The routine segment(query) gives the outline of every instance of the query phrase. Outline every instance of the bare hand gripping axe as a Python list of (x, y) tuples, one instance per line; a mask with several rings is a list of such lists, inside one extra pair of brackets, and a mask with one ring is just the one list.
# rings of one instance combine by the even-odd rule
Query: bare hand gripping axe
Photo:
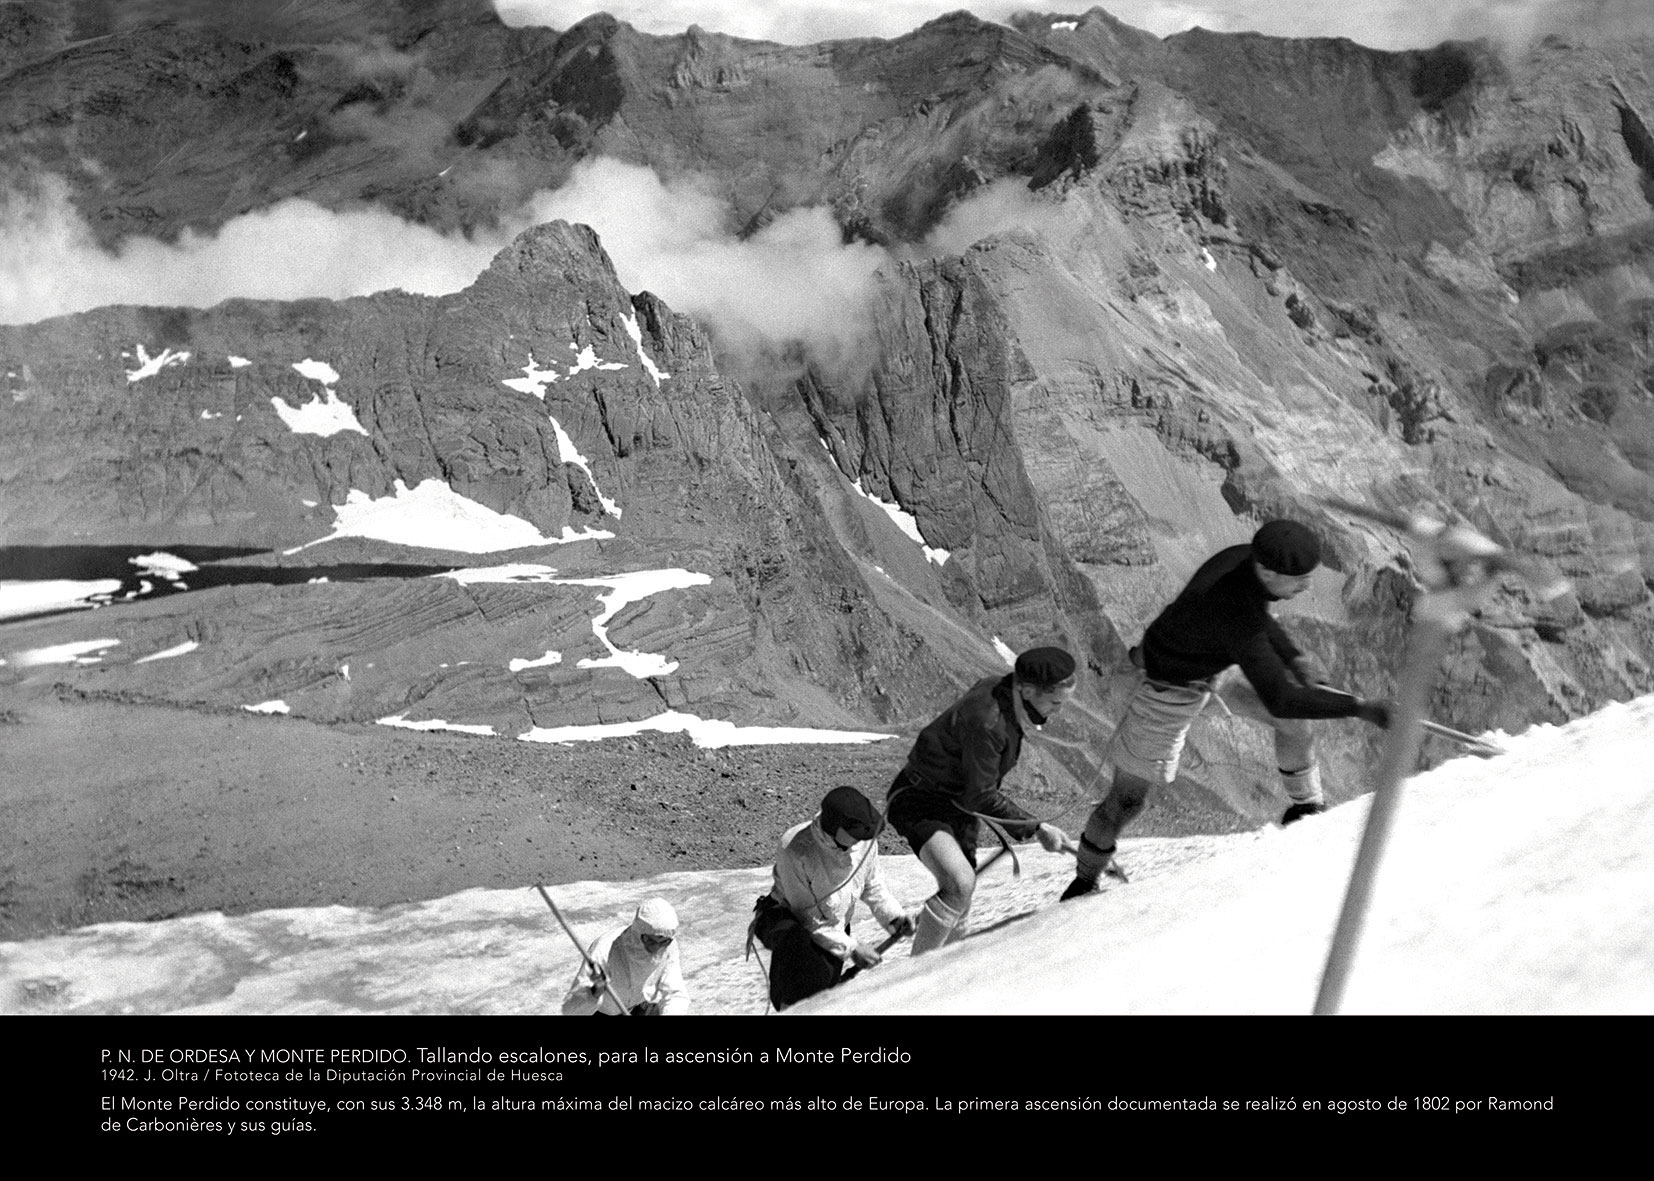
[(628, 1009), (609, 983), (606, 971), (593, 960), (560, 912), (543, 885), (536, 883), (535, 887), (545, 901), (560, 925), (575, 946), (593, 979), (601, 982), (603, 989), (614, 1002), (622, 1015), (628, 1014)]

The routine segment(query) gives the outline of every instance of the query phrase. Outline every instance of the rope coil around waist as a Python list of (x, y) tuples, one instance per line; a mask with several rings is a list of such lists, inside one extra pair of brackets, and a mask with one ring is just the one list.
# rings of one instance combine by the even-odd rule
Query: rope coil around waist
[(949, 805), (960, 812), (987, 825), (1005, 852), (1011, 856), (1014, 873), (1020, 875), (1020, 864), (1013, 846), (1013, 841), (1000, 819), (965, 807), (951, 792), (947, 792), (943, 785), (909, 765), (904, 767), (901, 776), (907, 780), (891, 790), (887, 799), (886, 816), (897, 795), (911, 787), (936, 789), (944, 795)]
[(1144, 684), (1159, 690), (1195, 693), (1208, 698), (1207, 705), (1211, 699), (1217, 700), (1226, 714), (1233, 715), (1217, 689), (1224, 675), (1222, 671), (1206, 678), (1185, 682), (1172, 682), (1153, 677), (1147, 673), (1141, 645), (1131, 647), (1128, 654), (1131, 666), (1136, 669)]
[(1190, 694), (1201, 699), (1200, 704), (1200, 712), (1204, 712), (1214, 701), (1225, 715), (1234, 717), (1233, 712), (1219, 691), (1219, 686), (1223, 673), (1201, 680), (1179, 683), (1150, 678), (1145, 672), (1142, 676), (1142, 683), (1150, 688), (1163, 692)]

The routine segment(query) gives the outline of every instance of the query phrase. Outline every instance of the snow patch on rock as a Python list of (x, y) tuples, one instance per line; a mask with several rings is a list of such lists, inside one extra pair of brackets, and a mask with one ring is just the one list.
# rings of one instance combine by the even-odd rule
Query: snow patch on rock
[(608, 593), (597, 596), (604, 609), (592, 622), (593, 632), (611, 655), (600, 659), (585, 658), (577, 663), (580, 668), (618, 667), (639, 679), (668, 675), (679, 667), (678, 663), (657, 655), (632, 650), (623, 652), (614, 645), (607, 635), (607, 623), (627, 605), (662, 591), (709, 584), (712, 580), (710, 575), (679, 569), (637, 571), (600, 578), (554, 580), (560, 584), (609, 588)]
[(554, 369), (540, 369), (531, 350), (528, 363), (522, 369), (524, 376), (520, 378), (502, 379), (502, 384), (511, 389), (532, 395), (543, 401), (546, 395), (546, 386), (559, 380), (559, 376)]
[(888, 734), (787, 727), (741, 726), (722, 720), (701, 718), (695, 715), (670, 710), (649, 718), (628, 722), (533, 729), (519, 736), (520, 741), (569, 743), (635, 735), (647, 731), (689, 734), (697, 747), (708, 748), (743, 745), (868, 743), (895, 737)]
[(618, 518), (623, 514), (617, 502), (603, 494), (597, 483), (588, 461), (576, 447), (571, 438), (555, 417), (548, 418), (554, 430), (560, 454), (564, 462), (572, 463), (586, 474), (606, 513)]
[(915, 515), (903, 511), (898, 505), (884, 501), (863, 489), (859, 479), (852, 482), (852, 486), (858, 494), (871, 501), (887, 514), (902, 532), (921, 547), (927, 560), (939, 566), (944, 565), (951, 556), (950, 551), (928, 546), (919, 529)]
[(377, 724), (420, 731), (444, 730), (492, 737), (495, 733), (492, 725), (453, 723), (440, 719), (432, 719), (417, 721), (407, 721), (405, 713), (378, 719)]
[(339, 374), (328, 363), (307, 359), (291, 366), (304, 377), (323, 383), (324, 393), (302, 406), (291, 407), (279, 396), (270, 399), (278, 415), (294, 433), (305, 433), (326, 437), (345, 431), (354, 431), (365, 436), (369, 434), (361, 425), (351, 406), (338, 398), (333, 386), (339, 379)]
[(133, 662), (135, 664), (142, 664), (182, 656), (198, 649), (201, 645), (196, 641), (187, 641), (171, 648), (148, 655)]
[[(583, 349), (578, 350), (575, 362), (567, 371), (567, 375), (571, 377), (578, 373), (588, 369), (607, 371), (627, 368), (627, 364), (603, 361), (597, 358), (593, 346), (588, 345)], [(576, 346), (570, 343), (570, 351), (576, 351)]]
[(647, 354), (643, 344), (641, 330), (636, 316), (621, 315), (621, 320), (633, 342), (642, 365), (658, 387), (662, 381), (670, 378), (670, 374), (660, 369)]
[(107, 649), (119, 645), (121, 641), (113, 638), (71, 642), (53, 646), (19, 652), (13, 655), (11, 663), (23, 668), (54, 664), (71, 664), (84, 665), (98, 663)]
[(91, 599), (96, 596), (110, 596), (122, 586), (121, 580), (102, 579), (98, 580), (55, 580), (0, 582), (0, 620), (55, 610), (92, 607)]
[(527, 669), (552, 665), (560, 663), (562, 659), (561, 653), (548, 649), (542, 657), (534, 659), (517, 658), (510, 661), (507, 666), (511, 672), (518, 672)]
[(363, 537), (416, 547), (478, 553), (613, 537), (610, 532), (588, 529), (578, 533), (566, 525), (560, 537), (547, 536), (523, 519), (498, 512), (459, 494), (439, 479), (427, 479), (411, 490), (398, 479), (390, 496), (375, 498), (352, 488), (344, 505), (334, 506), (337, 528), (329, 535), (284, 552), (289, 554), (341, 537)]
[(174, 353), (170, 348), (164, 348), (158, 356), (150, 357), (142, 344), (137, 344), (136, 349), (140, 364), (138, 369), (126, 371), (127, 380), (130, 384), (158, 374), (163, 368), (187, 362), (191, 354), (187, 351)]

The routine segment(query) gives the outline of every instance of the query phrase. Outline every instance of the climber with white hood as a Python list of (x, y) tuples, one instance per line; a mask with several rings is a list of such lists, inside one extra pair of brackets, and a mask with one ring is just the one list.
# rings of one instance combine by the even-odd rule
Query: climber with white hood
[(581, 969), (563, 1002), (562, 1015), (650, 1016), (686, 1015), (690, 1001), (681, 966), (677, 937), (679, 924), (675, 911), (665, 899), (656, 897), (642, 902), (630, 924), (607, 933), (590, 944), (587, 964)]

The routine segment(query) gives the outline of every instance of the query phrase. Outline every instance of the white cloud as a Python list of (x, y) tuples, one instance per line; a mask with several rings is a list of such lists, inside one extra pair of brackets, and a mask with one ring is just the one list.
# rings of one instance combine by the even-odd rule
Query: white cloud
[(277, 299), (342, 298), (398, 287), (414, 293), (437, 294), (459, 290), (471, 283), (520, 226), (472, 237), (447, 236), (376, 209), (335, 213), (303, 200), (290, 200), (231, 220), (213, 236), (186, 230), (175, 245), (139, 236), (126, 239), (115, 254), (104, 251), (69, 201), (63, 180), (48, 175), (37, 180), (33, 194), (0, 191), (0, 323), (22, 323), (113, 304), (207, 307), (232, 297)]
[[(1586, 29), (1654, 31), (1654, 12), (1645, 0), (1438, 0), (1430, 5), (1411, 0), (1244, 0), (1113, 0), (1101, 6), (1124, 23), (1163, 38), (1196, 26), (1219, 32), (1255, 31), (1279, 37), (1344, 37), (1381, 49), (1430, 47), (1446, 39), (1483, 37), (1503, 41), (1523, 41), (1552, 32), (1578, 32)], [(692, 24), (737, 37), (794, 44), (849, 37), (894, 38), (944, 14), (964, 9), (986, 20), (1002, 22), (1030, 5), (990, 1), (962, 4), (955, 0), (844, 0), (826, 5), (806, 0), (615, 0), (603, 9), (643, 32), (678, 35)], [(509, 25), (540, 24), (566, 30), (593, 11), (583, 0), (495, 0), (496, 8)], [(1048, 10), (1054, 15), (1079, 15), (1095, 5), (1089, 1)]]
[(691, 180), (664, 182), (648, 169), (602, 158), (579, 165), (562, 190), (542, 192), (495, 230), (447, 236), (381, 211), (332, 212), (296, 199), (230, 221), (213, 237), (187, 231), (176, 245), (129, 237), (115, 254), (103, 251), (68, 200), (61, 179), (46, 176), (31, 195), (0, 193), (0, 323), (21, 323), (113, 304), (207, 307), (228, 298), (343, 298), (394, 288), (422, 294), (447, 294), (467, 287), (517, 233), (535, 223), (561, 218), (597, 229), (628, 291), (649, 290), (712, 327), (729, 347), (772, 351), (798, 340), (822, 358), (845, 352), (864, 332), (872, 275), (888, 256), (877, 247), (845, 243), (828, 209), (807, 207), (785, 213), (746, 241), (736, 238), (727, 206)]
[(829, 210), (815, 206), (788, 211), (746, 240), (736, 238), (729, 208), (693, 179), (662, 181), (651, 169), (605, 158), (580, 164), (561, 190), (536, 195), (532, 202), (533, 220), (563, 219), (596, 229), (623, 285), (630, 291), (651, 290), (675, 310), (688, 313), (713, 327), (727, 345), (751, 349), (776, 348), (797, 340), (818, 355), (831, 357), (854, 345), (868, 325), (867, 314), (875, 271), (889, 259), (885, 251), (865, 244), (846, 244)]
[[(769, 353), (801, 342), (818, 362), (853, 361), (863, 340), (873, 275), (888, 256), (876, 247), (845, 242), (826, 208), (793, 208), (747, 239), (737, 239), (730, 208), (705, 185), (682, 177), (664, 181), (646, 168), (600, 159), (579, 165), (563, 189), (540, 193), (495, 228), (448, 236), (374, 208), (335, 213), (297, 198), (233, 219), (213, 234), (185, 231), (176, 243), (128, 237), (114, 254), (101, 249), (58, 177), (33, 177), (26, 192), (0, 190), (0, 323), (20, 323), (117, 303), (206, 307), (228, 298), (341, 298), (394, 288), (425, 294), (447, 294), (467, 287), (518, 231), (556, 216), (597, 228), (628, 291), (650, 290), (714, 328), (726, 346)], [(1654, 7), (1641, 0), (1447, 0), (1425, 7), (1406, 0), (1305, 0), (1290, 6), (1251, 0), (1120, 0), (1108, 7), (1120, 20), (1163, 36), (1198, 24), (1219, 31), (1255, 30), (1278, 36), (1342, 35), (1383, 48), (1430, 45), (1449, 37), (1495, 36), (1508, 43), (1554, 31), (1654, 31)], [(760, 4), (667, 0), (662, 5), (612, 4), (609, 10), (645, 31), (674, 34), (692, 23), (737, 35), (797, 42), (849, 35), (896, 36), (959, 6), (952, 0), (891, 5), (857, 1), (821, 7), (784, 0)], [(980, 233), (1039, 216), (1035, 199), (1003, 183), (983, 191), (940, 225), (930, 250), (954, 252)], [(503, 15), (516, 24), (536, 20), (564, 29), (587, 15), (586, 5), (554, 0), (496, 0)], [(973, 10), (986, 19), (1007, 19), (1020, 5), (979, 3)]]
[[(896, 37), (942, 14), (966, 7), (987, 19), (1002, 20), (1027, 5), (1007, 2), (967, 5), (926, 0), (841, 0), (826, 4), (792, 0), (609, 0), (601, 9), (641, 31), (659, 34), (679, 34), (692, 24), (732, 36), (794, 44), (867, 36)], [(538, 24), (566, 30), (595, 10), (582, 0), (495, 0), (496, 11), (510, 25)]]
[(920, 252), (930, 256), (960, 254), (978, 241), (995, 234), (1017, 231), (1038, 233), (1054, 230), (1063, 216), (1059, 207), (1030, 192), (1026, 179), (1008, 175), (986, 185), (952, 208), (925, 239)]
[[(858, 338), (869, 281), (885, 256), (873, 247), (843, 243), (828, 210), (793, 209), (745, 241), (735, 239), (725, 203), (690, 181), (663, 182), (646, 169), (600, 160), (581, 166), (563, 190), (541, 195), (496, 229), (448, 236), (374, 208), (335, 213), (297, 198), (235, 218), (213, 234), (185, 231), (174, 245), (143, 237), (126, 238), (116, 254), (102, 250), (57, 176), (32, 177), (27, 191), (0, 190), (0, 323), (21, 323), (113, 304), (207, 307), (228, 298), (341, 298), (394, 288), (422, 294), (446, 294), (467, 287), (514, 235), (535, 220), (559, 216), (597, 227), (630, 290), (648, 289), (713, 325), (733, 345), (800, 339), (817, 350), (842, 349)], [(1290, 6), (1251, 0), (1120, 0), (1108, 9), (1127, 23), (1163, 36), (1197, 24), (1220, 31), (1256, 30), (1279, 36), (1341, 35), (1384, 48), (1430, 45), (1449, 37), (1491, 36), (1510, 42), (1553, 32), (1654, 32), (1654, 7), (1641, 0), (1446, 0), (1426, 7), (1407, 0), (1305, 0)], [(799, 42), (848, 35), (896, 36), (959, 6), (954, 0), (890, 5), (862, 1), (819, 7), (786, 0), (760, 4), (667, 0), (657, 5), (611, 4), (610, 10), (647, 32), (678, 32), (691, 23), (739, 35)], [(515, 24), (534, 19), (564, 29), (587, 15), (587, 5), (554, 0), (497, 0), (502, 12)], [(1019, 5), (979, 4), (973, 10), (986, 19), (1006, 19)]]
[(1443, 0), (1423, 5), (1414, 0), (1303, 0), (1287, 5), (1259, 0), (1210, 0), (1196, 4), (1167, 3), (1160, 0), (1129, 0), (1108, 7), (1121, 19), (1164, 36), (1196, 25), (1218, 32), (1252, 31), (1282, 37), (1343, 37), (1371, 47), (1389, 50), (1430, 47), (1447, 40), (1487, 39), (1514, 49), (1550, 33), (1654, 32), (1654, 13), (1644, 0)]

